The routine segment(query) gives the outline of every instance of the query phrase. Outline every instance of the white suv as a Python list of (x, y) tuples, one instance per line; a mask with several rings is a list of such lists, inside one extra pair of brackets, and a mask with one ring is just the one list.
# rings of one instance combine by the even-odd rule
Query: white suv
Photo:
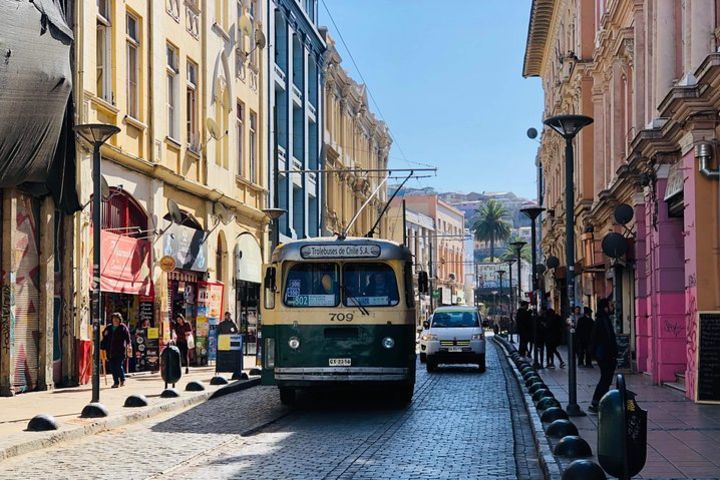
[(440, 307), (435, 310), (430, 321), (424, 322), (423, 341), (426, 345), (426, 365), (428, 373), (434, 371), (439, 364), (461, 364), (472, 363), (477, 364), (481, 373), (486, 370), (485, 355), (485, 337), (480, 316), (474, 307)]

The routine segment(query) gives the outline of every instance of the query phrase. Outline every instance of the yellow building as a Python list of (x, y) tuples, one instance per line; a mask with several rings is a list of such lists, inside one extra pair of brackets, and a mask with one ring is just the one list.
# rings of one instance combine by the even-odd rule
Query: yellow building
[[(260, 158), (264, 150), (263, 71), (265, 62), (262, 29), (266, 14), (259, 0), (228, 1), (170, 0), (78, 0), (75, 59), (77, 67), (75, 97), (78, 105), (76, 123), (104, 122), (122, 128), (103, 148), (102, 172), (111, 190), (103, 205), (102, 268), (111, 271), (117, 261), (108, 255), (131, 255), (138, 259), (132, 271), (118, 269), (114, 278), (101, 278), (105, 316), (118, 309), (128, 318), (131, 327), (145, 317), (159, 330), (160, 340), (170, 339), (169, 321), (178, 314), (185, 315), (196, 330), (196, 355), (201, 362), (207, 359), (209, 331), (224, 311), (230, 311), (237, 324), (246, 318), (252, 328), (268, 220), (262, 212), (266, 196), (266, 162)], [(76, 216), (76, 336), (82, 340), (89, 339), (88, 318), (91, 246), (91, 214), (89, 206)], [(85, 145), (80, 151), (78, 192), (83, 203), (92, 196), (91, 154)], [(160, 258), (173, 257), (176, 268), (160, 269)]]
[[(325, 81), (325, 168), (330, 172), (326, 174), (324, 216), (324, 231), (329, 234), (342, 232), (348, 226), (362, 206), (379, 186), (381, 187), (351, 227), (348, 234), (363, 236), (373, 227), (387, 201), (387, 183), (380, 185), (387, 173), (380, 170), (388, 168), (388, 155), (392, 141), (387, 125), (375, 117), (369, 108), (366, 87), (355, 82), (340, 65), (342, 60), (335, 47), (333, 40), (327, 33), (325, 37), (327, 43)], [(375, 231), (376, 238), (388, 238), (388, 219), (386, 214)]]

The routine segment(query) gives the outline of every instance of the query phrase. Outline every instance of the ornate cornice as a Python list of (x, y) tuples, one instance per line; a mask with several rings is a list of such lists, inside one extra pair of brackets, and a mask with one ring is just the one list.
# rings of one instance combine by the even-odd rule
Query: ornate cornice
[(549, 33), (557, 1), (555, 0), (533, 0), (532, 2), (524, 60), (523, 71), (523, 77), (540, 76), (545, 55)]

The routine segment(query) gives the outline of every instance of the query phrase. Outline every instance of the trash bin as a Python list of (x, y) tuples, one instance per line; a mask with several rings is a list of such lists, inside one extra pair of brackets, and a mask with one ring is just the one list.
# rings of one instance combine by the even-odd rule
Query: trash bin
[(218, 343), (216, 365), (215, 373), (224, 372), (229, 372), (240, 377), (244, 367), (243, 362), (244, 358), (243, 351), (244, 336), (241, 334), (220, 334), (218, 337)]
[(621, 479), (629, 479), (640, 472), (645, 465), (647, 448), (647, 411), (641, 409), (635, 400), (636, 395), (626, 389), (624, 376), (618, 373), (617, 378), (616, 389), (609, 391), (601, 400), (599, 406), (598, 431), (598, 459), (600, 464), (607, 473)]
[(165, 388), (167, 388), (167, 384), (172, 384), (173, 388), (176, 382), (180, 380), (182, 373), (181, 353), (178, 347), (174, 345), (168, 345), (163, 350), (160, 356), (161, 358), (161, 376), (165, 384)]

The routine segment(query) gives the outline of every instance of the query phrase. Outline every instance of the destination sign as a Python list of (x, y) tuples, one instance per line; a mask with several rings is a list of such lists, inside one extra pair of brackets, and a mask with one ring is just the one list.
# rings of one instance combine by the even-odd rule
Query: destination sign
[(339, 245), (307, 245), (300, 248), (301, 258), (308, 259), (346, 258), (376, 258), (380, 256), (381, 252), (380, 246), (376, 245)]

